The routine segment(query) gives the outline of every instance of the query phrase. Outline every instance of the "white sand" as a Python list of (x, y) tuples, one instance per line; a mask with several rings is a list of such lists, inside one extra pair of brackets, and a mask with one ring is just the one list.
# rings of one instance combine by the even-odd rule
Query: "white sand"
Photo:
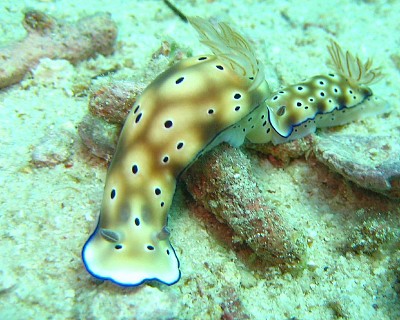
[[(183, 23), (160, 1), (125, 1), (87, 0), (21, 1), (3, 0), (0, 6), (0, 37), (2, 45), (20, 39), (25, 33), (20, 23), (24, 7), (31, 7), (70, 21), (98, 11), (110, 11), (119, 28), (117, 52), (114, 56), (97, 58), (73, 68), (73, 76), (69, 75), (70, 68), (64, 66), (54, 84), (48, 83), (39, 77), (0, 91), (0, 183), (2, 190), (0, 197), (1, 252), (0, 269), (0, 319), (219, 319), (223, 313), (221, 305), (233, 298), (226, 294), (228, 288), (234, 289), (247, 314), (253, 319), (334, 319), (340, 316), (349, 319), (400, 319), (400, 305), (394, 287), (396, 281), (393, 264), (386, 250), (376, 257), (345, 255), (338, 249), (347, 236), (347, 230), (363, 220), (362, 211), (372, 216), (392, 210), (394, 220), (398, 219), (399, 209), (385, 198), (363, 195), (371, 202), (363, 203), (358, 196), (362, 191), (346, 183), (321, 165), (303, 160), (294, 161), (287, 169), (275, 169), (264, 159), (253, 159), (258, 175), (268, 186), (268, 196), (278, 209), (292, 215), (302, 228), (306, 228), (314, 241), (309, 251), (309, 264), (314, 263), (316, 268), (307, 268), (301, 276), (282, 275), (276, 270), (252, 271), (207, 232), (207, 226), (200, 222), (186, 207), (188, 199), (179, 188), (169, 220), (173, 243), (181, 262), (182, 279), (172, 287), (159, 284), (146, 285), (136, 288), (123, 288), (94, 280), (84, 269), (80, 256), (81, 247), (94, 227), (100, 204), (106, 171), (104, 163), (90, 156), (80, 144), (76, 126), (87, 111), (88, 97), (71, 96), (71, 86), (128, 59), (133, 59), (134, 69), (124, 70), (133, 79), (147, 63), (161, 41), (167, 38), (189, 47), (197, 54), (209, 51), (198, 43), (191, 27)], [(260, 59), (265, 61), (267, 78), (274, 88), (326, 71), (328, 39), (334, 38), (344, 47), (358, 53), (363, 57), (375, 57), (374, 62), (383, 67), (386, 77), (373, 87), (375, 92), (389, 101), (393, 110), (389, 119), (377, 120), (371, 119), (342, 128), (343, 132), (351, 132), (395, 134), (394, 139), (398, 139), (400, 74), (390, 56), (397, 55), (399, 60), (398, 39), (400, 4), (396, 1), (276, 1), (267, 4), (263, 1), (174, 1), (186, 14), (212, 17), (229, 22), (253, 41)], [(73, 153), (69, 169), (62, 164), (52, 168), (33, 168), (30, 164), (32, 149), (53, 130), (74, 141), (69, 150)]]

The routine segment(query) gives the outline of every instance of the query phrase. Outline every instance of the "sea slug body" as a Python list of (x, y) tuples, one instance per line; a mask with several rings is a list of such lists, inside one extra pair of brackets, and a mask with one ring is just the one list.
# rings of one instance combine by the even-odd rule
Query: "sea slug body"
[(259, 107), (270, 93), (262, 72), (263, 68), (253, 54), (247, 41), (225, 24), (219, 24), (219, 29), (215, 29), (211, 24), (199, 18), (192, 18), (191, 23), (199, 31), (202, 41), (212, 48), (214, 55), (205, 55), (184, 60), (176, 64), (156, 78), (144, 91), (134, 105), (124, 125), (114, 157), (108, 171), (100, 215), (97, 227), (84, 246), (82, 253), (84, 263), (88, 271), (96, 277), (110, 280), (121, 285), (131, 286), (138, 285), (148, 280), (157, 280), (169, 285), (178, 281), (180, 277), (179, 262), (169, 240), (169, 232), (167, 226), (167, 214), (173, 198), (177, 178), (189, 165), (207, 149), (223, 141), (227, 141), (234, 145), (240, 145), (245, 138), (246, 130), (232, 127)]
[[(344, 53), (336, 42), (332, 41), (328, 47), (336, 72), (323, 75), (318, 75), (309, 79), (274, 92), (265, 102), (266, 107), (254, 129), (246, 136), (252, 143), (265, 143), (270, 141), (277, 144), (301, 138), (313, 132), (318, 128), (342, 125), (365, 117), (381, 113), (389, 109), (386, 101), (372, 94), (372, 90), (365, 85), (378, 81), (382, 76), (379, 68), (371, 69), (372, 61), (368, 60), (364, 65), (359, 59), (348, 52)], [(268, 118), (269, 126), (266, 122), (265, 118)]]
[(125, 286), (135, 286), (150, 280), (156, 280), (169, 285), (176, 283), (180, 278), (179, 261), (169, 239), (167, 218), (178, 178), (190, 164), (205, 152), (223, 141), (239, 147), (246, 137), (254, 143), (280, 143), (302, 137), (321, 127), (343, 124), (357, 119), (362, 116), (382, 111), (383, 107), (373, 107), (377, 104), (385, 105), (372, 96), (372, 91), (365, 86), (381, 75), (377, 69), (371, 69), (370, 61), (363, 65), (347, 51), (345, 56), (336, 42), (329, 48), (338, 73), (315, 77), (308, 81), (271, 93), (264, 78), (263, 66), (256, 58), (248, 42), (224, 22), (215, 27), (205, 20), (191, 17), (190, 22), (199, 33), (201, 41), (212, 49), (213, 55), (204, 55), (183, 60), (160, 75), (147, 87), (135, 103), (124, 125), (114, 157), (108, 171), (99, 219), (96, 228), (83, 247), (82, 256), (85, 267), (93, 276)]

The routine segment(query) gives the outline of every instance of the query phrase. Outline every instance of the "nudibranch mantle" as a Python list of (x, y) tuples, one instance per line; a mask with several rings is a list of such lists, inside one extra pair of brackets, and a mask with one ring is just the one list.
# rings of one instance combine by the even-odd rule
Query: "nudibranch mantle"
[(211, 48), (214, 54), (190, 58), (176, 64), (156, 78), (144, 91), (135, 103), (123, 127), (115, 154), (108, 171), (98, 225), (84, 246), (81, 254), (86, 268), (94, 277), (109, 280), (123, 286), (135, 286), (149, 280), (157, 280), (170, 286), (180, 279), (179, 261), (169, 240), (167, 216), (173, 197), (178, 176), (199, 156), (206, 150), (223, 141), (238, 145), (242, 143), (253, 120), (246, 117), (257, 111), (270, 93), (263, 74), (262, 66), (255, 57), (247, 41), (225, 24), (221, 22), (216, 30), (208, 21), (193, 17), (190, 21), (200, 34), (201, 40)]

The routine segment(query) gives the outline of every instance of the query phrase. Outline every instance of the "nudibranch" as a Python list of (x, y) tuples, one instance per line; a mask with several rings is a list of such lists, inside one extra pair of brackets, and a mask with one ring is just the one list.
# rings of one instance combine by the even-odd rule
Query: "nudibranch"
[(380, 77), (380, 70), (371, 68), (371, 60), (362, 65), (359, 58), (344, 52), (333, 41), (329, 49), (336, 70), (336, 74), (320, 75), (271, 94), (264, 78), (263, 66), (257, 59), (248, 42), (224, 22), (214, 26), (201, 18), (191, 18), (190, 22), (199, 33), (201, 42), (211, 48), (213, 55), (202, 55), (181, 61), (157, 77), (144, 91), (134, 104), (121, 133), (116, 151), (107, 174), (104, 194), (97, 226), (83, 247), (82, 256), (84, 264), (89, 273), (98, 278), (108, 280), (123, 286), (135, 286), (151, 280), (156, 280), (169, 285), (176, 283), (180, 278), (179, 262), (174, 249), (170, 244), (167, 217), (179, 176), (194, 161), (206, 151), (224, 141), (239, 147), (246, 138), (255, 143), (265, 143), (271, 141), (276, 144), (303, 137), (321, 127), (340, 125), (368, 115), (379, 113), (386, 108), (386, 103), (372, 95), (372, 91), (366, 86)]
[[(145, 89), (134, 105), (123, 127), (115, 154), (108, 170), (102, 204), (97, 227), (84, 246), (81, 254), (86, 268), (93, 276), (126, 286), (134, 286), (150, 280), (156, 280), (169, 285), (176, 283), (180, 278), (179, 261), (169, 239), (169, 231), (167, 227), (167, 214), (172, 201), (178, 176), (198, 157), (205, 151), (223, 141), (239, 146), (245, 139), (247, 122), (251, 122), (249, 116), (260, 107), (270, 93), (264, 77), (262, 65), (256, 58), (248, 42), (225, 23), (221, 23), (216, 27), (201, 18), (191, 18), (190, 22), (198, 32), (203, 43), (210, 47), (215, 55), (204, 55), (183, 60), (160, 75)], [(243, 123), (239, 128), (237, 123)]]
[(371, 115), (375, 115), (384, 112), (388, 107), (387, 101), (373, 95), (372, 90), (365, 85), (378, 81), (382, 76), (379, 68), (372, 69), (372, 60), (369, 59), (363, 64), (357, 56), (355, 57), (349, 52), (344, 53), (336, 42), (332, 41), (328, 49), (331, 56), (333, 66), (337, 72), (324, 75), (318, 75), (309, 79), (274, 92), (265, 102), (266, 108), (259, 118), (259, 120), (255, 127), (246, 137), (253, 143), (265, 143), (270, 141), (277, 144), (301, 138), (313, 132), (318, 128), (342, 125)]

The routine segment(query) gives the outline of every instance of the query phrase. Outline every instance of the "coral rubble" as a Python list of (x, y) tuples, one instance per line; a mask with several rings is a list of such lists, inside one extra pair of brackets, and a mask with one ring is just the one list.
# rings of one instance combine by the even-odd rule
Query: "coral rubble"
[(0, 72), (0, 88), (6, 87), (21, 81), (29, 70), (35, 68), (41, 58), (60, 59), (64, 59), (69, 61), (74, 64), (80, 61), (93, 57), (97, 53), (105, 55), (113, 53), (117, 32), (116, 24), (110, 19), (110, 14), (98, 14), (80, 19), (76, 23), (72, 24), (58, 21), (54, 18), (36, 10), (30, 10), (25, 13), (23, 25), (27, 32), (27, 36), (22, 40), (4, 47), (0, 48), (1, 65)]

